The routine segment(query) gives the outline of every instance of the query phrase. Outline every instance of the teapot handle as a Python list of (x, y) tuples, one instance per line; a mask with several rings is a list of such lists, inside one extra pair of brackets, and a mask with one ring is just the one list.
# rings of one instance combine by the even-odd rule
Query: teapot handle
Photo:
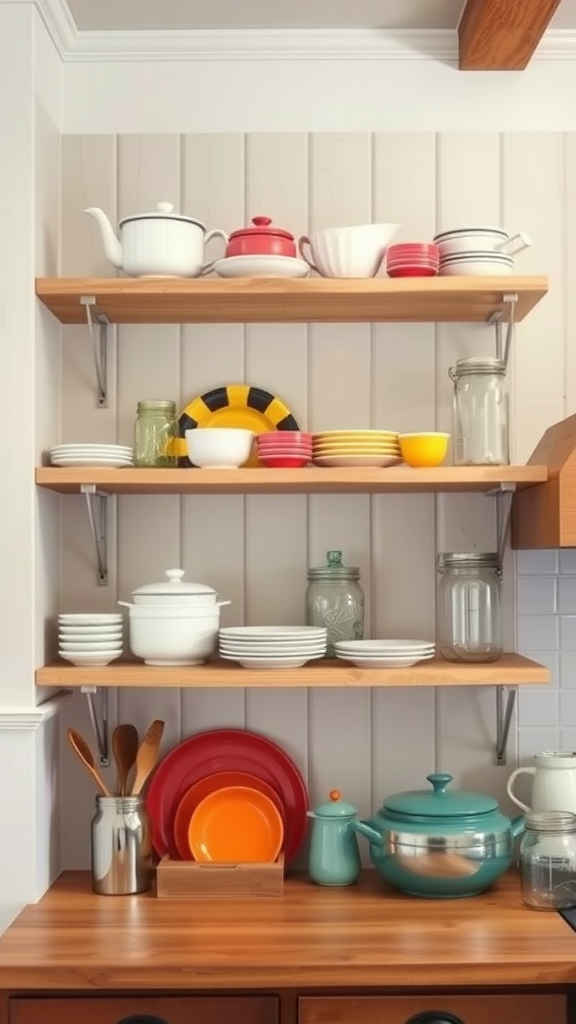
[[(229, 240), (228, 235), (223, 231), (219, 229), (213, 229), (207, 233), (204, 239), (204, 245), (206, 245), (212, 238), (217, 237), (221, 238), (224, 242), (226, 247)], [(202, 265), (199, 276), (203, 276), (212, 270), (216, 261), (223, 257), (219, 256)]]
[(536, 771), (535, 766), (528, 766), (524, 767), (521, 767), (512, 772), (507, 781), (506, 787), (509, 798), (526, 814), (530, 813), (531, 809), (518, 798), (513, 791), (512, 784), (517, 777), (522, 774), (528, 774), (534, 776)]

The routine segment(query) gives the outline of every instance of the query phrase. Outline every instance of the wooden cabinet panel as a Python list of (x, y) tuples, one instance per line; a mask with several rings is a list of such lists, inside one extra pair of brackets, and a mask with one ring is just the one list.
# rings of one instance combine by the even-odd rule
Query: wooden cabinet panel
[(152, 996), (144, 994), (140, 996), (101, 997), (96, 995), (73, 998), (13, 998), (9, 1004), (9, 1024), (92, 1024), (120, 1024), (124, 1022), (132, 1024), (233, 1024), (279, 1024), (279, 1001), (275, 996), (248, 997)]
[(446, 995), (430, 994), (414, 996), (312, 997), (299, 999), (298, 1024), (406, 1024), (414, 1015), (432, 1010), (443, 1011), (459, 1017), (464, 1024), (567, 1024), (567, 1000), (563, 994), (542, 994)]

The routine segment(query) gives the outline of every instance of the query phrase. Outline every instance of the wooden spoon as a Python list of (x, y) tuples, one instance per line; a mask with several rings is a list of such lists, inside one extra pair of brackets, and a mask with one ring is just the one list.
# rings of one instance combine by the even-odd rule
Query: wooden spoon
[(101, 777), (96, 767), (93, 754), (88, 744), (80, 734), (72, 728), (68, 728), (67, 733), (68, 739), (74, 751), (79, 759), (87, 769), (99, 787), (103, 795), (108, 796), (112, 796)]
[(136, 775), (131, 792), (132, 796), (139, 795), (146, 781), (153, 770), (158, 760), (160, 744), (165, 724), (163, 720), (154, 720), (150, 726), (138, 749), (136, 757)]
[(139, 742), (138, 732), (134, 725), (127, 723), (117, 725), (113, 731), (112, 740), (112, 749), (117, 771), (117, 787), (120, 797), (126, 796), (128, 779), (131, 770), (135, 763)]

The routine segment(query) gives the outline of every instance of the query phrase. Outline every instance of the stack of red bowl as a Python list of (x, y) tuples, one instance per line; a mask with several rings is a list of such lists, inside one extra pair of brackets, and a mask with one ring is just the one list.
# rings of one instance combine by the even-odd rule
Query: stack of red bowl
[(439, 271), (440, 250), (438, 246), (432, 243), (399, 243), (388, 247), (387, 251), (386, 268), (389, 277), (436, 276)]
[(256, 439), (258, 460), (263, 465), (270, 468), (301, 468), (312, 461), (312, 435), (301, 431), (286, 431), (280, 430), (259, 434)]

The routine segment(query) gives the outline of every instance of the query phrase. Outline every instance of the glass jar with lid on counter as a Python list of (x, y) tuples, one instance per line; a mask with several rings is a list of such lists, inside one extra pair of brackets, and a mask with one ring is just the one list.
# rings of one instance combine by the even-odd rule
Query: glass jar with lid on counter
[(525, 822), (525, 831), (520, 844), (519, 859), (522, 899), (527, 905), (540, 910), (576, 906), (576, 813), (552, 810), (528, 813)]
[(175, 444), (178, 433), (176, 410), (176, 402), (169, 400), (148, 400), (138, 402), (134, 434), (134, 465), (139, 467), (160, 468), (168, 468), (177, 467), (178, 463)]

